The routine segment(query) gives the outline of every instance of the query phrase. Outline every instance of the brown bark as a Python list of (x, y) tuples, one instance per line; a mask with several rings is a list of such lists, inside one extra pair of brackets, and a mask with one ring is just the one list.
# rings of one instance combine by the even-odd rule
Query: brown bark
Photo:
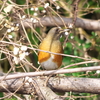
[[(42, 26), (40, 25), (47, 26), (56, 26), (56, 25), (60, 26), (64, 26), (64, 22), (67, 26), (68, 24), (73, 22), (73, 18), (60, 17), (62, 18), (54, 16), (50, 17), (46, 16), (48, 17), (43, 17), (38, 20), (40, 21), (34, 24), (32, 22), (30, 19), (27, 19), (23, 20), (23, 23), (25, 27), (30, 27), (32, 25), (38, 27)], [(76, 21), (75, 26), (79, 28), (79, 27), (85, 29), (89, 30), (100, 31), (100, 21), (98, 20), (92, 20), (80, 18), (76, 18)]]
[(97, 94), (95, 93), (100, 94), (100, 83), (99, 85), (100, 79), (92, 78), (82, 78), (68, 77), (63, 77), (61, 78), (60, 79), (60, 80), (56, 78), (50, 78), (49, 82), (49, 86), (51, 86), (52, 90), (61, 92), (64, 91), (62, 92), (67, 92), (72, 91), (73, 92), (88, 93), (93, 93)]
[(83, 78), (67, 77), (52, 77), (48, 80), (47, 84), (47, 88), (45, 85), (47, 79), (48, 78), (43, 76), (41, 77), (32, 77), (31, 76), (32, 80), (31, 82), (27, 81), (26, 82), (24, 78), (22, 78), (14, 79), (2, 81), (0, 83), (0, 92), (7, 92), (7, 90), (11, 91), (12, 92), (16, 91), (18, 93), (23, 94), (27, 94), (36, 93), (40, 95), (47, 96), (47, 94), (54, 97), (58, 96), (52, 91), (59, 92), (67, 92), (71, 91), (74, 92), (89, 93), (100, 94), (100, 79), (92, 78)]

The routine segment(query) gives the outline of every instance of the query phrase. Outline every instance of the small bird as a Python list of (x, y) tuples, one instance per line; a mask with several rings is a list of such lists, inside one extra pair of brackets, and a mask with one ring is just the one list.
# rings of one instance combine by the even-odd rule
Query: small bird
[[(60, 28), (59, 27), (55, 27), (51, 29), (41, 43), (40, 42), (39, 49), (42, 50), (49, 51), (55, 53), (63, 53), (63, 48), (61, 43), (59, 39), (60, 39)], [(42, 68), (48, 70), (53, 70), (57, 69), (61, 66), (62, 62), (62, 56), (61, 55), (57, 55), (41, 51), (39, 51), (38, 58), (38, 60)]]

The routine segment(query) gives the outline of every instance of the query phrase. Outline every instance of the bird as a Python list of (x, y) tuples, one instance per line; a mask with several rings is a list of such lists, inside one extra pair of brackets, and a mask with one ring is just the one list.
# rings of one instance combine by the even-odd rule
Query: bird
[(54, 27), (53, 29), (52, 27), (46, 36), (41, 43), (40, 42), (39, 49), (42, 50), (52, 52), (52, 53), (45, 52), (41, 51), (39, 51), (38, 56), (38, 60), (42, 68), (46, 70), (55, 70), (59, 68), (61, 66), (62, 62), (62, 55), (51, 54), (54, 53), (63, 53), (63, 47), (60, 41), (60, 36), (61, 36), (60, 32), (61, 28), (57, 27)]

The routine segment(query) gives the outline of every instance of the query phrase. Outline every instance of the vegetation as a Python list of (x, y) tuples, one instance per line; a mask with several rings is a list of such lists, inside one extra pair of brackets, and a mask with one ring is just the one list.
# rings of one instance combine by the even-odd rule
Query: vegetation
[[(55, 100), (55, 98), (59, 98), (56, 100), (99, 100), (100, 96), (97, 94), (100, 94), (100, 84), (99, 86), (100, 78), (99, 80), (100, 74), (100, 65), (99, 67), (100, 61), (100, 25), (99, 21), (100, 15), (100, 0), (0, 0), (0, 99), (9, 100), (49, 100)], [(42, 40), (48, 32), (52, 27), (61, 27), (63, 31), (62, 37), (60, 39), (64, 49), (63, 58), (63, 62), (61, 68), (54, 71), (46, 71), (42, 69), (38, 63), (37, 57), (39, 52), (38, 46)], [(51, 73), (55, 74), (59, 74), (59, 77), (53, 76), (53, 78)]]

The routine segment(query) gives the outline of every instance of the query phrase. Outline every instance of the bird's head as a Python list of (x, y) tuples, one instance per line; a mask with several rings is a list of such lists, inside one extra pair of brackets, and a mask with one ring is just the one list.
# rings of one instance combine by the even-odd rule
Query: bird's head
[(61, 28), (59, 27), (55, 27), (53, 28), (48, 32), (47, 37), (49, 37), (53, 39), (59, 39), (61, 35)]

